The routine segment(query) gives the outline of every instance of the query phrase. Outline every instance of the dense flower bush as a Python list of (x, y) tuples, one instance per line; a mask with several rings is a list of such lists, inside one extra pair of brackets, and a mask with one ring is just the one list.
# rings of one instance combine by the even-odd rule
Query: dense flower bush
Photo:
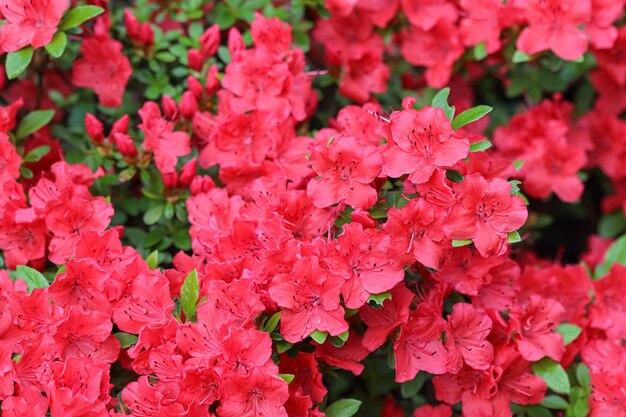
[(208, 0), (69, 3), (65, 0), (0, 0), (0, 101), (0, 399), (2, 416), (273, 417), (389, 417), (626, 416), (626, 234), (626, 127), (626, 52), (625, 0)]

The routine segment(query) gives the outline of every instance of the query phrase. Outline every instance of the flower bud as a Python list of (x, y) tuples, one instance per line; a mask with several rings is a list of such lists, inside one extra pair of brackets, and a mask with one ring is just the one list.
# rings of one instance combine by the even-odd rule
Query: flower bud
[(216, 53), (219, 46), (220, 40), (220, 30), (218, 25), (214, 24), (205, 31), (199, 40), (201, 45), (200, 50), (203, 55), (207, 58), (212, 57)]
[(235, 27), (230, 29), (228, 36), (228, 49), (232, 57), (234, 55), (239, 51), (245, 49), (245, 44), (241, 34)]
[(102, 123), (93, 115), (89, 113), (85, 113), (85, 128), (88, 135), (91, 139), (94, 144), (99, 145), (103, 143), (105, 139), (104, 134), (104, 128)]
[(165, 116), (170, 120), (174, 120), (177, 118), (178, 114), (178, 110), (177, 106), (175, 102), (171, 97), (167, 95), (163, 95), (162, 100), (162, 105)]
[(129, 135), (121, 133), (114, 133), (113, 138), (119, 151), (123, 156), (132, 158), (136, 157), (138, 153), (135, 145), (132, 139)]
[(196, 176), (197, 172), (197, 158), (193, 158), (185, 164), (181, 170), (179, 180), (179, 187), (184, 188), (188, 186)]
[(212, 96), (219, 90), (220, 86), (220, 82), (217, 77), (218, 73), (218, 68), (214, 63), (209, 70), (206, 77), (205, 90), (208, 96)]
[(116, 133), (121, 133), (125, 134), (128, 132), (129, 124), (129, 117), (128, 115), (124, 115), (115, 122), (114, 123), (111, 130), (110, 135), (111, 136), (112, 136)]
[(139, 38), (141, 42), (145, 47), (149, 47), (153, 45), (154, 43), (154, 32), (150, 24), (146, 22), (141, 24), (139, 32)]
[(196, 100), (201, 100), (202, 96), (204, 92), (203, 88), (201, 84), (196, 78), (192, 76), (188, 76), (187, 79), (187, 86), (188, 90), (192, 92)]
[(215, 184), (213, 180), (210, 176), (195, 176), (192, 180), (190, 186), (190, 191), (192, 195), (196, 195), (201, 193), (210, 191), (211, 189), (215, 188)]
[(130, 9), (124, 9), (124, 21), (127, 33), (129, 37), (134, 42), (140, 42), (139, 36), (140, 30), (140, 24), (136, 16), (132, 13)]
[(205, 61), (205, 59), (201, 52), (198, 50), (193, 49), (189, 49), (187, 57), (188, 57), (188, 67), (196, 71), (200, 71)]
[(162, 174), (162, 179), (163, 183), (166, 188), (171, 189), (178, 188), (178, 176), (177, 174), (174, 170), (173, 172), (165, 173)]
[(198, 105), (196, 99), (191, 91), (185, 91), (182, 96), (179, 106), (180, 111), (184, 118), (188, 120), (191, 120), (196, 112), (198, 112)]

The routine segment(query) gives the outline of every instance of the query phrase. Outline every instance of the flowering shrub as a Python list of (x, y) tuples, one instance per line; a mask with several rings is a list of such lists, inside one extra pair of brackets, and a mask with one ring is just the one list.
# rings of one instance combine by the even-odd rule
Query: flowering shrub
[(0, 82), (0, 403), (3, 416), (284, 417), (389, 417), (626, 416), (626, 234), (626, 120), (626, 31), (623, 0), (461, 0), (137, 1), (125, 5), (99, 0), (86, 4), (56, 0), (0, 0), (2, 68)]

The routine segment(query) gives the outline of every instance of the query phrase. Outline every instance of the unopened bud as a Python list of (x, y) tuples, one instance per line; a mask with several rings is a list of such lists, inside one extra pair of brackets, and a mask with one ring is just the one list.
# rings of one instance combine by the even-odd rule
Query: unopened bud
[(191, 91), (187, 91), (183, 93), (179, 107), (181, 113), (186, 120), (191, 120), (196, 112), (198, 112), (198, 105), (196, 99)]
[(188, 90), (192, 92), (192, 93), (196, 99), (197, 100), (201, 100), (202, 96), (204, 92), (203, 88), (201, 84), (196, 78), (192, 76), (188, 76), (187, 79), (187, 86)]
[(85, 116), (85, 128), (87, 133), (91, 139), (94, 144), (99, 145), (103, 143), (105, 138), (104, 135), (104, 129), (103, 124), (93, 115), (88, 112)]
[(132, 139), (129, 135), (121, 133), (116, 133), (112, 136), (116, 144), (119, 151), (123, 156), (132, 158), (136, 157), (138, 153), (135, 145)]
[(200, 50), (203, 55), (207, 58), (212, 57), (216, 53), (219, 46), (220, 40), (220, 30), (218, 25), (214, 24), (205, 31), (199, 40), (201, 45)]
[(196, 176), (197, 172), (197, 158), (193, 158), (185, 164), (181, 170), (179, 180), (179, 187), (183, 188), (188, 186)]
[(167, 95), (163, 95), (162, 98), (162, 105), (165, 116), (170, 120), (174, 120), (177, 118), (178, 114), (178, 110), (177, 106), (175, 102), (171, 97)]
[(205, 59), (201, 52), (198, 50), (193, 49), (189, 49), (187, 54), (188, 62), (188, 67), (196, 71), (200, 71), (205, 61)]

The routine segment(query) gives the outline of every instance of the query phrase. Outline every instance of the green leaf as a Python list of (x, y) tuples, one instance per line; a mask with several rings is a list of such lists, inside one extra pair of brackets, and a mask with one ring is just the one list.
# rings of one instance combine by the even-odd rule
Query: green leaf
[(222, 45), (223, 46), (219, 46), (217, 51), (217, 55), (223, 63), (227, 64), (230, 63), (231, 59), (230, 52), (228, 48), (226, 46)]
[(517, 160), (513, 161), (513, 163), (514, 166), (516, 171), (519, 172), (523, 165), (524, 165), (525, 161), (523, 160)]
[(131, 166), (121, 171), (118, 178), (120, 182), (126, 182), (130, 180), (135, 176), (137, 172), (137, 168), (135, 166)]
[(46, 145), (44, 145), (33, 149), (23, 158), (23, 162), (29, 163), (30, 162), (37, 162), (39, 161), (46, 155), (50, 152), (50, 146)]
[(447, 101), (450, 93), (450, 88), (446, 87), (438, 92), (433, 98), (431, 103), (432, 107), (440, 108), (443, 109), (446, 116), (451, 121), (454, 117), (455, 110), (454, 106), (450, 106)]
[(567, 345), (574, 341), (580, 334), (583, 331), (580, 327), (573, 324), (563, 323), (558, 326), (557, 330), (562, 336), (564, 345)]
[(332, 345), (336, 347), (340, 347), (344, 346), (347, 341), (349, 337), (349, 331), (345, 331), (336, 336), (331, 336), (330, 335), (329, 340)]
[(526, 414), (530, 417), (552, 417), (552, 413), (548, 410), (544, 408), (537, 405), (530, 405), (525, 408)]
[(370, 306), (378, 306), (378, 307), (382, 306), (385, 300), (392, 299), (392, 294), (388, 291), (378, 294), (371, 294), (368, 299), (367, 302)]
[(30, 113), (23, 118), (20, 122), (17, 128), (16, 133), (16, 137), (19, 139), (23, 139), (30, 135), (34, 133), (45, 126), (51, 121), (55, 114), (55, 110), (37, 110)]
[(325, 342), (328, 336), (328, 332), (316, 330), (310, 334), (310, 337), (316, 342), (321, 345)]
[(126, 348), (129, 347), (137, 342), (138, 338), (136, 335), (127, 333), (125, 332), (117, 332), (113, 334), (120, 342), (122, 348)]
[(522, 240), (520, 235), (518, 231), (508, 232), (508, 237), (507, 242), (510, 243), (516, 243), (521, 241)]
[(570, 404), (563, 398), (557, 395), (547, 395), (541, 403), (542, 406), (547, 408), (554, 409), (565, 410)]
[(25, 179), (29, 179), (33, 178), (34, 174), (31, 170), (27, 168), (22, 166), (21, 168), (20, 166), (20, 175)]
[(512, 62), (515, 63), (519, 63), (528, 62), (531, 58), (530, 56), (518, 50), (516, 50), (513, 55), (512, 58)]
[(146, 258), (146, 262), (148, 265), (150, 269), (156, 269), (158, 266), (158, 254), (159, 256), (158, 250), (154, 250), (154, 251), (150, 253), (148, 257)]
[(26, 47), (14, 52), (9, 52), (6, 57), (5, 68), (8, 79), (15, 79), (24, 72), (30, 63), (32, 59), (34, 51), (30, 45)]
[(196, 307), (199, 295), (199, 283), (197, 271), (194, 268), (187, 276), (181, 288), (181, 302), (183, 311), (185, 315), (187, 321), (190, 321), (192, 317), (196, 310)]
[(277, 352), (280, 354), (285, 352), (292, 348), (294, 345), (291, 343), (284, 341), (277, 341), (275, 342), (276, 344)]
[(328, 407), (326, 409), (324, 412), (327, 417), (351, 417), (356, 414), (360, 407), (361, 401), (353, 399), (342, 399), (335, 402)]
[(487, 140), (482, 140), (484, 141), (477, 142), (470, 145), (470, 149), (469, 152), (477, 152), (486, 150), (492, 147), (493, 145), (491, 141)]
[(33, 291), (33, 289), (38, 288), (45, 288), (49, 286), (49, 284), (43, 274), (36, 270), (27, 266), (17, 266), (16, 269), (15, 274), (17, 278), (21, 279), (27, 283), (29, 293)]
[(281, 312), (279, 311), (271, 316), (264, 325), (263, 330), (265, 332), (271, 333), (272, 332), (276, 329), (279, 323)]
[(419, 372), (413, 380), (405, 382), (401, 384), (401, 394), (403, 398), (411, 398), (417, 395), (423, 386), (426, 380), (426, 372)]
[(172, 203), (168, 201), (165, 205), (163, 213), (163, 217), (164, 217), (169, 220), (170, 220), (173, 218), (174, 214), (174, 207)]
[(461, 247), (470, 245), (474, 242), (471, 240), (452, 240), (452, 246), (456, 248), (457, 247)]
[(488, 55), (487, 53), (486, 46), (485, 42), (481, 42), (481, 43), (475, 46), (473, 50), (474, 58), (478, 61), (482, 60)]
[(599, 278), (605, 275), (609, 272), (611, 268), (614, 263), (618, 263), (626, 266), (626, 235), (623, 235), (614, 242), (609, 248), (605, 254), (604, 258), (604, 262), (597, 266), (594, 274), (594, 278)]
[(285, 381), (289, 384), (290, 383), (294, 380), (295, 376), (294, 374), (278, 374), (279, 378), (283, 379)]
[(448, 169), (447, 171), (446, 169), (446, 178), (450, 180), (451, 181), (456, 182), (458, 183), (463, 181), (464, 177), (460, 172), (452, 169)]
[(576, 379), (581, 387), (590, 388), (591, 380), (589, 368), (588, 368), (585, 364), (581, 363), (577, 365), (575, 373), (576, 375)]
[(532, 368), (535, 374), (543, 379), (548, 387), (554, 391), (561, 394), (565, 394), (569, 393), (571, 387), (567, 373), (559, 363), (547, 357), (537, 362), (532, 364)]
[(156, 224), (161, 218), (163, 214), (164, 208), (164, 204), (160, 203), (148, 209), (144, 214), (143, 220), (145, 224), (150, 225)]
[(452, 129), (458, 129), (468, 124), (480, 119), (492, 111), (493, 109), (492, 107), (484, 105), (480, 105), (464, 111), (454, 118), (452, 122)]
[(601, 218), (598, 227), (598, 233), (603, 237), (614, 237), (623, 232), (626, 227), (626, 218), (625, 220), (622, 210), (616, 212), (605, 215)]
[(589, 407), (589, 399), (587, 396), (583, 396), (585, 397), (581, 397), (578, 401), (576, 401), (571, 410), (572, 410), (573, 417), (584, 417), (588, 416), (590, 410)]
[(57, 58), (61, 57), (66, 48), (67, 44), (67, 37), (64, 31), (57, 31), (54, 35), (51, 42), (49, 44), (45, 45), (45, 49), (52, 57)]
[(64, 31), (76, 27), (80, 25), (86, 21), (95, 17), (103, 13), (104, 9), (100, 7), (91, 5), (84, 5), (82, 6), (78, 6), (68, 11), (63, 17), (59, 25), (59, 30)]

